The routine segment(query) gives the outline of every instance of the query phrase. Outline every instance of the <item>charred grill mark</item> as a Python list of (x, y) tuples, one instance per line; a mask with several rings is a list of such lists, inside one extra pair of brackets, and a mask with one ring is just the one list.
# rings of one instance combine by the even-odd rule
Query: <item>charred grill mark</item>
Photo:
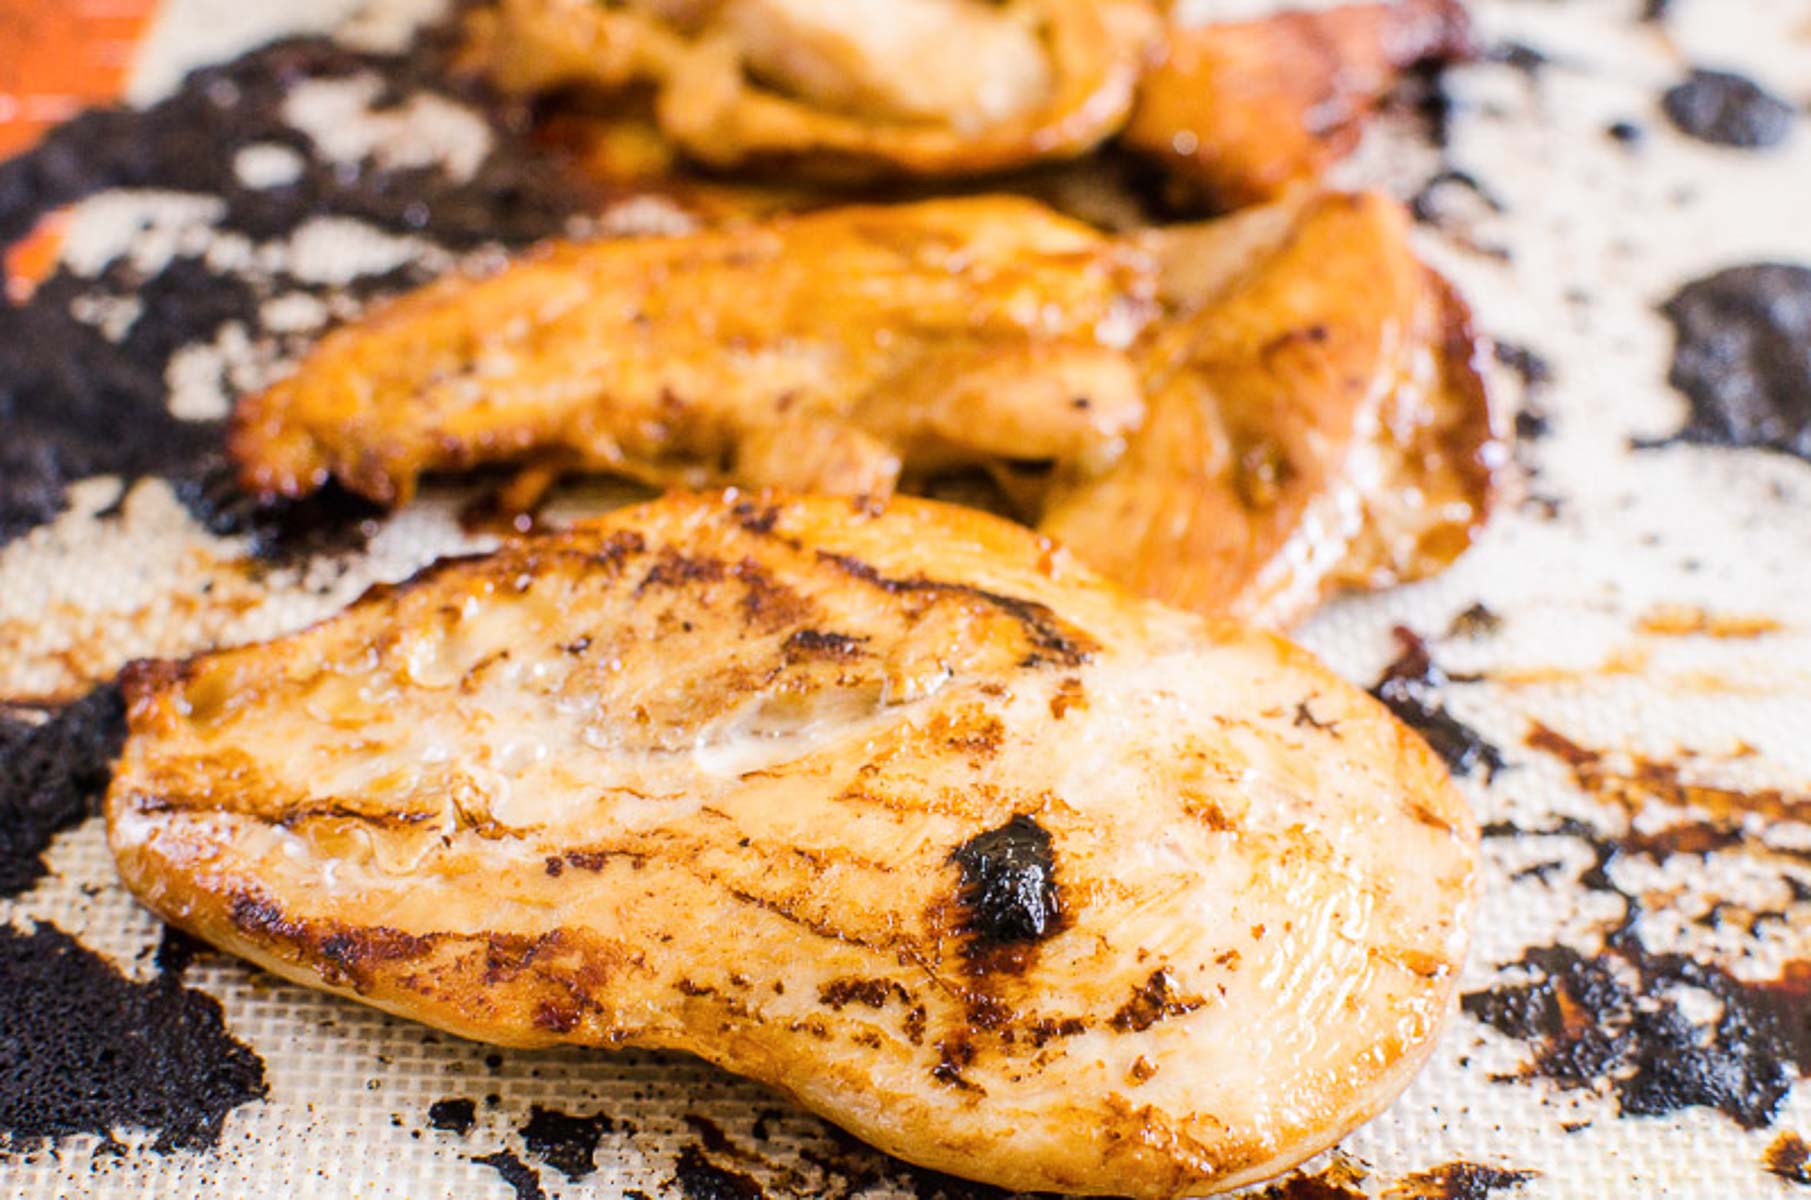
[(818, 561), (830, 564), (851, 577), (876, 587), (890, 595), (924, 592), (972, 596), (987, 603), (1019, 623), (1035, 649), (1022, 664), (1030, 668), (1052, 663), (1076, 668), (1086, 663), (1100, 647), (1093, 639), (1063, 622), (1052, 610), (1037, 602), (1006, 596), (968, 585), (921, 578), (901, 580), (882, 575), (876, 567), (853, 557), (820, 550), (817, 554)]
[(440, 935), (417, 936), (383, 926), (350, 928), (337, 923), (314, 922), (288, 915), (275, 901), (255, 893), (243, 892), (233, 896), (228, 913), (233, 926), (253, 941), (279, 944), (315, 963), (324, 981), (333, 986), (349, 986), (358, 991), (368, 985), (372, 968), (384, 964), (420, 958), (434, 951)]
[(798, 629), (784, 643), (783, 652), (789, 662), (811, 659), (847, 661), (861, 656), (864, 652), (863, 646), (870, 638), (808, 629)]
[(636, 587), (634, 594), (639, 597), (653, 588), (689, 588), (722, 581), (730, 572), (729, 566), (721, 560), (684, 555), (670, 547), (663, 547)]
[(1019, 813), (999, 828), (976, 835), (950, 853), (960, 872), (960, 900), (966, 911), (966, 931), (972, 938), (964, 953), (977, 965), (1023, 967), (1024, 962), (1016, 957), (1010, 964), (993, 961), (999, 949), (1026, 948), (1055, 934), (1063, 917), (1050, 835), (1031, 816)]
[(1384, 1194), (1384, 1200), (1483, 1200), (1498, 1191), (1519, 1189), (1523, 1184), (1537, 1177), (1537, 1173), (1529, 1170), (1512, 1170), (1466, 1162), (1454, 1162), (1406, 1175)]
[(1184, 1015), (1203, 1006), (1206, 1002), (1201, 997), (1184, 995), (1177, 991), (1175, 981), (1167, 968), (1158, 968), (1135, 991), (1133, 995), (1109, 1020), (1111, 1027), (1121, 1032), (1143, 1032), (1160, 1021), (1170, 1017)]
[(901, 985), (884, 979), (841, 978), (820, 986), (818, 996), (819, 1002), (839, 1011), (849, 1004), (857, 1004), (877, 1010), (882, 1009), (890, 998), (897, 996), (902, 1003), (909, 1002), (910, 996)]

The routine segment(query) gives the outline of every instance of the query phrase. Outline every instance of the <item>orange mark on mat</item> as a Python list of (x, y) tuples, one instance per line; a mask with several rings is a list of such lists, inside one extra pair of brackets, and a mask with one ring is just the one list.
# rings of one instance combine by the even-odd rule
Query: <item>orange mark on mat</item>
[[(116, 100), (122, 91), (139, 42), (159, 0), (0, 0), (0, 156), (14, 155), (30, 147), (47, 127), (70, 118), (84, 107)], [(57, 223), (51, 220), (5, 252), (6, 277), (15, 293), (29, 290), (54, 264), (58, 248)]]
[(1650, 610), (1639, 618), (1637, 627), (1640, 632), (1654, 636), (1706, 636), (1719, 639), (1743, 639), (1754, 638), (1781, 631), (1785, 627), (1776, 618), (1758, 615), (1715, 614), (1694, 606), (1664, 605)]

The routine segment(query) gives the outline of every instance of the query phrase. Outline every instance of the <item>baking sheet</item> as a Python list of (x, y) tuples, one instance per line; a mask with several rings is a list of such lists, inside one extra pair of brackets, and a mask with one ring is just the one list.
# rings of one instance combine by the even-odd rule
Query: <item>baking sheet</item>
[[(1474, 996), (1424, 1073), (1388, 1113), (1312, 1164), (1288, 1195), (1430, 1195), (1760, 1197), (1795, 1195), (1788, 1134), (1811, 1135), (1811, 1087), (1798, 1086), (1761, 1120), (1734, 1101), (1642, 1115), (1630, 1079), (1645, 1052), (1699, 1044), (1714, 1064), (1798, 1073), (1782, 1042), (1722, 1055), (1725, 1015), (1778, 1001), (1768, 1020), (1808, 1020), (1791, 968), (1811, 960), (1811, 826), (1795, 821), (1811, 788), (1810, 470), (1786, 453), (1668, 443), (1688, 409), (1666, 380), (1674, 336), (1658, 309), (1683, 283), (1744, 262), (1811, 263), (1811, 126), (1764, 153), (1714, 147), (1680, 136), (1661, 115), (1658, 96), (1695, 64), (1734, 68), (1802, 107), (1811, 78), (1811, 6), (1800, 0), (1675, 0), (1664, 21), (1642, 20), (1643, 0), (1475, 0), (1492, 60), (1449, 73), (1450, 142), (1434, 147), (1414, 112), (1393, 112), (1341, 176), (1424, 197), (1423, 251), (1459, 282), (1487, 333), (1538, 353), (1552, 377), (1495, 371), (1502, 395), (1546, 416), (1516, 451), (1529, 470), (1523, 490), (1461, 564), (1430, 584), (1332, 603), (1297, 634), (1347, 677), (1368, 686), (1398, 653), (1397, 626), (1421, 633), (1449, 679), (1425, 694), (1501, 751), (1503, 767), (1461, 781), (1493, 837), (1466, 991)], [(652, 1055), (500, 1052), (450, 1039), (203, 953), (181, 981), (219, 1000), (227, 1030), (262, 1057), (269, 1095), (227, 1113), (217, 1147), (158, 1152), (155, 1130), (14, 1146), (0, 1161), (4, 1195), (455, 1196), (677, 1194), (932, 1194), (944, 1185), (859, 1148), (760, 1089), (688, 1060)], [(264, 562), (248, 534), (209, 533), (191, 491), (156, 476), (75, 482), (64, 514), (0, 547), (0, 696), (52, 705), (77, 697), (129, 660), (270, 635), (331, 612), (372, 581), (403, 576), (434, 556), (480, 544), (457, 520), (468, 493), (442, 492), (372, 526), (367, 544)], [(259, 282), (255, 317), (169, 353), (164, 402), (180, 421), (212, 420), (380, 280), (436, 271), (483, 248), (437, 219), (413, 234), (348, 214), (252, 233), (216, 203), (163, 182), (82, 198), (62, 220), (54, 254), (83, 280), (85, 319), (127, 337), (137, 315), (121, 255), (147, 277), (185, 255)], [(170, 93), (184, 71), (291, 29), (334, 30), (379, 66), (285, 75), (301, 98), (283, 110), (304, 160), (423, 171), (444, 188), (481, 171), (499, 136), (453, 95), (383, 87), (431, 3), (285, 5), (267, 0), (176, 0), (157, 11), (125, 86), (140, 104)], [(45, 879), (4, 906), (13, 927), (53, 924), (136, 980), (155, 980), (159, 928), (114, 881), (99, 822), (91, 820), (55, 838)], [(1622, 1015), (1586, 1008), (1586, 1024), (1686, 1021), (1693, 1033), (1668, 1044), (1638, 1030), (1591, 1087), (1530, 1073), (1551, 1042), (1502, 1030), (1504, 997), (1553, 995), (1520, 960), (1560, 963), (1564, 947), (1629, 993)], [(536, 1106), (598, 1121), (594, 1171), (573, 1181), (524, 1139)], [(222, 147), (243, 179), (294, 168), (267, 139)], [(627, 204), (602, 218), (620, 232), (675, 219), (659, 206)], [(434, 1128), (429, 1107), (448, 1098), (475, 1102), (469, 1132)], [(563, 496), (568, 514), (620, 500), (622, 493), (596, 485)], [(1639, 837), (1679, 826), (1712, 831), (1692, 838)], [(1499, 624), (1453, 618), (1481, 603)], [(1639, 127), (1635, 141), (1609, 136), (1618, 121)], [(1671, 952), (1707, 967), (1680, 972)]]

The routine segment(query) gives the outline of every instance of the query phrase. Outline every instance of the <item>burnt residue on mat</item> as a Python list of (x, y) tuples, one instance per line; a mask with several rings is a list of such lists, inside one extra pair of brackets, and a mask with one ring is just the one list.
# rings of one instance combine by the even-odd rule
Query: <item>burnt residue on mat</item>
[(575, 1116), (534, 1104), (529, 1118), (522, 1126), (520, 1131), (529, 1153), (570, 1180), (579, 1180), (596, 1170), (595, 1153), (602, 1135), (615, 1130), (616, 1122), (606, 1114), (598, 1113), (588, 1116)]
[(1645, 447), (1675, 441), (1712, 445), (1768, 448), (1811, 460), (1811, 267), (1785, 263), (1755, 263), (1728, 268), (1683, 286), (1661, 309), (1675, 330), (1676, 346), (1668, 379), (1689, 400), (1690, 412), (1684, 427), (1670, 439), (1636, 443)]
[(1405, 1176), (1384, 1193), (1385, 1200), (1486, 1200), (1494, 1194), (1517, 1189), (1536, 1176), (1537, 1172), (1505, 1169), (1471, 1162), (1453, 1162)]
[[(1547, 1079), (1561, 1088), (1611, 1094), (1625, 1116), (1660, 1116), (1690, 1107), (1716, 1108), (1745, 1129), (1770, 1125), (1794, 1083), (1811, 1065), (1811, 963), (1790, 963), (1776, 979), (1754, 982), (1738, 979), (1722, 968), (1683, 955), (1650, 953), (1627, 921), (1595, 956), (1561, 945), (1533, 948), (1508, 967), (1512, 978), (1463, 998), (1463, 1011), (1500, 1032), (1530, 1044), (1534, 1052), (1519, 1077)], [(1709, 1024), (1690, 1019), (1680, 999), (1687, 992), (1709, 993), (1722, 1010)]]
[(1393, 632), (1400, 652), (1370, 691), (1400, 719), (1418, 732), (1456, 775), (1469, 775), (1479, 771), (1487, 781), (1505, 764), (1501, 752), (1478, 732), (1451, 715), (1439, 697), (1440, 689), (1454, 681), (1433, 662), (1424, 640), (1408, 628), (1398, 626)]
[(476, 1124), (476, 1102), (469, 1098), (445, 1098), (431, 1103), (427, 1111), (428, 1124), (434, 1129), (455, 1134), (462, 1137), (469, 1133)]
[(493, 1169), (514, 1191), (517, 1200), (546, 1200), (546, 1194), (541, 1186), (539, 1173), (520, 1159), (514, 1152), (505, 1149), (486, 1155), (473, 1157), (470, 1161)]
[[(37, 147), (0, 165), (0, 242), (16, 240), (61, 206), (101, 190), (128, 187), (206, 194), (222, 204), (218, 226), (262, 242), (285, 238), (313, 219), (339, 216), (455, 251), (490, 243), (513, 247), (565, 231), (572, 215), (589, 207), (582, 190), (557, 162), (520, 135), (500, 104), (447, 70), (444, 30), (404, 55), (356, 53), (325, 38), (290, 39), (192, 74), (172, 96), (149, 108), (92, 110), (49, 132)], [(119, 261), (90, 278), (60, 268), (20, 303), (0, 305), (0, 543), (53, 518), (65, 508), (67, 485), (94, 475), (170, 478), (184, 502), (216, 532), (249, 533), (263, 550), (324, 526), (356, 529), (372, 511), (341, 496), (305, 507), (259, 510), (235, 491), (223, 467), (220, 421), (177, 419), (166, 408), (166, 370), (178, 349), (211, 341), (236, 322), (253, 345), (272, 345), (284, 357), (299, 352), (311, 335), (264, 328), (261, 310), (273, 296), (307, 295), (337, 301), (332, 314), (344, 316), (346, 303), (417, 285), (427, 276), (413, 264), (337, 286), (181, 253), (149, 274)], [(380, 104), (395, 106), (422, 94), (440, 95), (471, 108), (492, 130), (490, 150), (470, 176), (457, 177), (438, 166), (391, 167), (369, 159), (354, 169), (333, 161), (281, 116), (286, 96), (303, 81), (365, 75), (381, 79)], [(253, 146), (285, 148), (301, 164), (293, 181), (250, 187), (236, 173), (237, 151)], [(104, 330), (78, 314), (126, 307), (136, 312), (124, 330)]]
[(687, 1200), (765, 1200), (766, 1194), (759, 1182), (747, 1174), (724, 1167), (713, 1161), (697, 1146), (687, 1146), (681, 1151), (674, 1170), (673, 1184)]
[(1811, 1148), (1798, 1134), (1787, 1132), (1779, 1135), (1768, 1147), (1763, 1160), (1764, 1168), (1771, 1174), (1789, 1183), (1811, 1188)]
[(95, 810), (125, 736), (124, 703), (116, 687), (107, 684), (49, 717), (0, 709), (0, 896), (13, 896), (28, 888), (47, 872), (42, 856), (56, 833), (81, 822)]
[(1792, 106), (1745, 76), (1723, 71), (1694, 69), (1685, 80), (1668, 89), (1662, 96), (1662, 109), (1673, 125), (1686, 135), (1703, 142), (1728, 147), (1752, 149), (1776, 146), (1790, 135), (1795, 112)]
[(117, 1131), (142, 1128), (155, 1134), (154, 1149), (205, 1148), (217, 1143), (226, 1113), (267, 1093), (263, 1060), (226, 1031), (219, 1002), (164, 975), (136, 983), (57, 928), (41, 924), (29, 933), (0, 926), (0, 1060), (8, 1065), (0, 1075), (0, 1140), (14, 1152), (76, 1134), (92, 1134), (111, 1140)]

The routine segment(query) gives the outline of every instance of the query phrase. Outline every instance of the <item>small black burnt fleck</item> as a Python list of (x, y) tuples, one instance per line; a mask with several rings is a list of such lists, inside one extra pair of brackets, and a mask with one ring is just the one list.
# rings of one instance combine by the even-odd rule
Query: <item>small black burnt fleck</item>
[(1453, 1162), (1408, 1175), (1396, 1183), (1387, 1194), (1393, 1200), (1483, 1200), (1500, 1191), (1517, 1189), (1537, 1176), (1533, 1171), (1507, 1169), (1469, 1162)]
[(589, 1116), (575, 1116), (534, 1104), (528, 1120), (520, 1129), (528, 1151), (535, 1157), (561, 1173), (569, 1180), (577, 1180), (591, 1174), (596, 1168), (595, 1153), (602, 1136), (615, 1128), (614, 1119), (600, 1112)]
[(1715, 145), (1743, 148), (1767, 148), (1783, 142), (1790, 135), (1794, 108), (1744, 76), (1728, 72), (1697, 69), (1687, 79), (1664, 92), (1661, 107), (1675, 127), (1692, 138)]
[(1769, 448), (1811, 460), (1811, 267), (1781, 263), (1760, 263), (1733, 267), (1685, 285), (1661, 309), (1676, 330), (1676, 348), (1668, 380), (1690, 400), (1690, 415), (1676, 440), (1703, 444)]
[(1620, 119), (1606, 127), (1606, 134), (1613, 140), (1626, 146), (1636, 146), (1645, 139), (1645, 130), (1635, 122)]
[(962, 899), (969, 913), (967, 926), (981, 949), (993, 945), (1038, 941), (1054, 933), (1061, 917), (1051, 837), (1030, 815), (1018, 814), (1001, 827), (979, 834), (954, 850), (951, 857), (960, 869)]
[(428, 1121), (432, 1128), (462, 1136), (467, 1135), (476, 1124), (476, 1104), (471, 1098), (446, 1098), (432, 1103), (428, 1110)]

